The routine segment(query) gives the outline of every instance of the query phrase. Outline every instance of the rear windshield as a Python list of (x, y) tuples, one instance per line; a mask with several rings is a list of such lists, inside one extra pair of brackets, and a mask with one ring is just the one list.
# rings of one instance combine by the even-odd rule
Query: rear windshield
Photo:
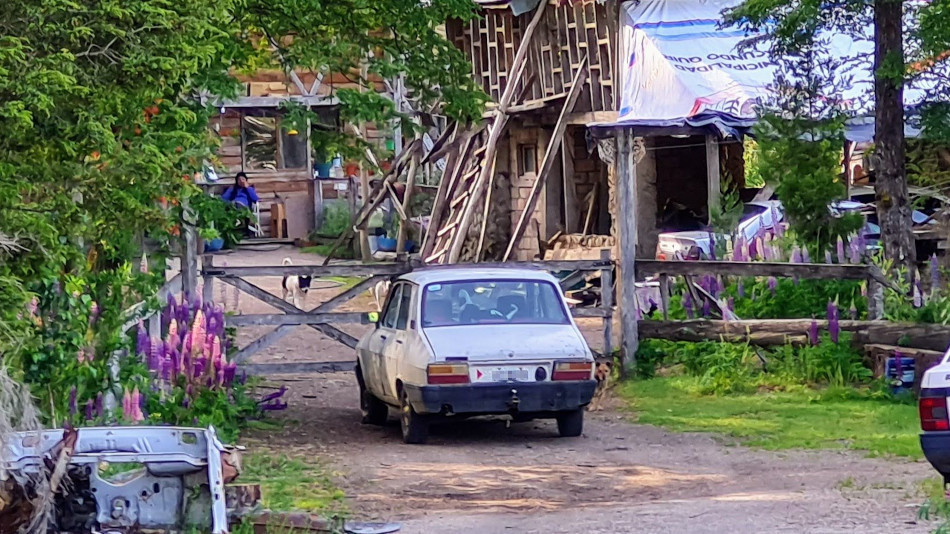
[(492, 281), (465, 281), (429, 284), (425, 287), (422, 303), (422, 327), (432, 327), (485, 324), (567, 324), (569, 320), (558, 290), (553, 284), (544, 281), (512, 280), (496, 280)]

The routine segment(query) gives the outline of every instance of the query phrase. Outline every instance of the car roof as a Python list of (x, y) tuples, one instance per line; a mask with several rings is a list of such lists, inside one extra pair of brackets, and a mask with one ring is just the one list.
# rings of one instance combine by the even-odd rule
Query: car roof
[(540, 270), (521, 267), (470, 267), (448, 266), (432, 266), (411, 271), (398, 277), (398, 280), (406, 280), (420, 285), (424, 285), (432, 283), (462, 281), (512, 279), (552, 282), (556, 283), (556, 279), (548, 272)]

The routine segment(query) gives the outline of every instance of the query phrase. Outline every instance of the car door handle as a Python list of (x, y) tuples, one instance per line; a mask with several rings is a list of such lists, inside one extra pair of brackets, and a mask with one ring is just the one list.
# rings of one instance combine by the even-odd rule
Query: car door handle
[(399, 339), (398, 339), (394, 341), (396, 342), (394, 343), (399, 344), (403, 344), (403, 341)]
[(382, 335), (380, 337), (381, 340), (386, 340), (388, 336)]

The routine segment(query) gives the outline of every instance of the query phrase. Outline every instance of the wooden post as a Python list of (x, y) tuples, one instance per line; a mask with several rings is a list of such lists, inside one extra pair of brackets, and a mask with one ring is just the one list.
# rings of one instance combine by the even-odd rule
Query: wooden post
[[(418, 163), (420, 159), (418, 155), (414, 155), (411, 161), (407, 175), (406, 182), (406, 186), (402, 203), (402, 210), (406, 215), (405, 219), (401, 222), (397, 238), (397, 246), (396, 250), (397, 254), (404, 252), (408, 233), (408, 227), (411, 222), (410, 217), (409, 205), (415, 188), (415, 177), (418, 167)], [(398, 199), (393, 199), (395, 204)]]
[(713, 135), (705, 135), (706, 155), (707, 179), (707, 201), (709, 222), (715, 210), (719, 209), (720, 203), (721, 181), (719, 147), (717, 138)]
[[(214, 281), (214, 277), (203, 273), (202, 278), (202, 301), (206, 303), (213, 302), (214, 298), (213, 285)], [(202, 255), (202, 271), (209, 271), (213, 266), (213, 255)]]
[(615, 163), (616, 167), (619, 222), (618, 226), (619, 236), (618, 242), (620, 295), (619, 306), (621, 317), (621, 338), (622, 368), (625, 376), (632, 376), (636, 367), (636, 354), (638, 347), (638, 326), (635, 311), (638, 305), (635, 293), (636, 272), (635, 267), (637, 231), (636, 167), (633, 152), (633, 132), (626, 127), (618, 136), (617, 143), (618, 147)]
[(669, 308), (671, 291), (670, 290), (670, 282), (668, 274), (661, 274), (659, 278), (659, 285), (661, 296), (661, 303), (663, 319), (665, 320), (669, 320)]
[[(356, 213), (357, 208), (355, 180), (352, 176), (346, 176), (347, 192), (347, 198), (348, 208), (350, 213)], [(353, 243), (353, 258), (360, 256), (363, 243), (362, 239), (366, 234), (365, 226), (362, 232), (358, 234), (358, 239), (355, 239)], [(368, 238), (365, 245), (368, 247)]]
[(605, 313), (603, 321), (604, 343), (604, 355), (609, 357), (613, 352), (613, 347), (612, 343), (613, 339), (612, 331), (613, 321), (613, 265), (611, 259), (611, 253), (609, 249), (601, 249), (601, 259), (610, 264), (602, 269), (601, 280), (601, 292), (602, 306)]
[(183, 209), (182, 225), (184, 237), (183, 242), (183, 248), (181, 260), (182, 288), (186, 298), (195, 296), (197, 288), (198, 261), (197, 238), (195, 226), (196, 217), (193, 211), (188, 205), (187, 201), (183, 201), (182, 205)]

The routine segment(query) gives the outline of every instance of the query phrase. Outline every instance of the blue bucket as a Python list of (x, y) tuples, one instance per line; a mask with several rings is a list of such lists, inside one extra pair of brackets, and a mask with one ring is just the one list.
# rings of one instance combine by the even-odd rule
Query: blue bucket
[(887, 358), (885, 366), (885, 377), (891, 385), (891, 390), (894, 394), (912, 389), (915, 379), (915, 360), (911, 358), (900, 358), (900, 367), (898, 370), (898, 358), (894, 357)]
[(383, 236), (378, 237), (378, 250), (385, 252), (395, 252), (397, 245), (397, 240)]
[(221, 238), (214, 238), (214, 239), (204, 242), (204, 252), (216, 252), (222, 250), (224, 246), (224, 240)]

